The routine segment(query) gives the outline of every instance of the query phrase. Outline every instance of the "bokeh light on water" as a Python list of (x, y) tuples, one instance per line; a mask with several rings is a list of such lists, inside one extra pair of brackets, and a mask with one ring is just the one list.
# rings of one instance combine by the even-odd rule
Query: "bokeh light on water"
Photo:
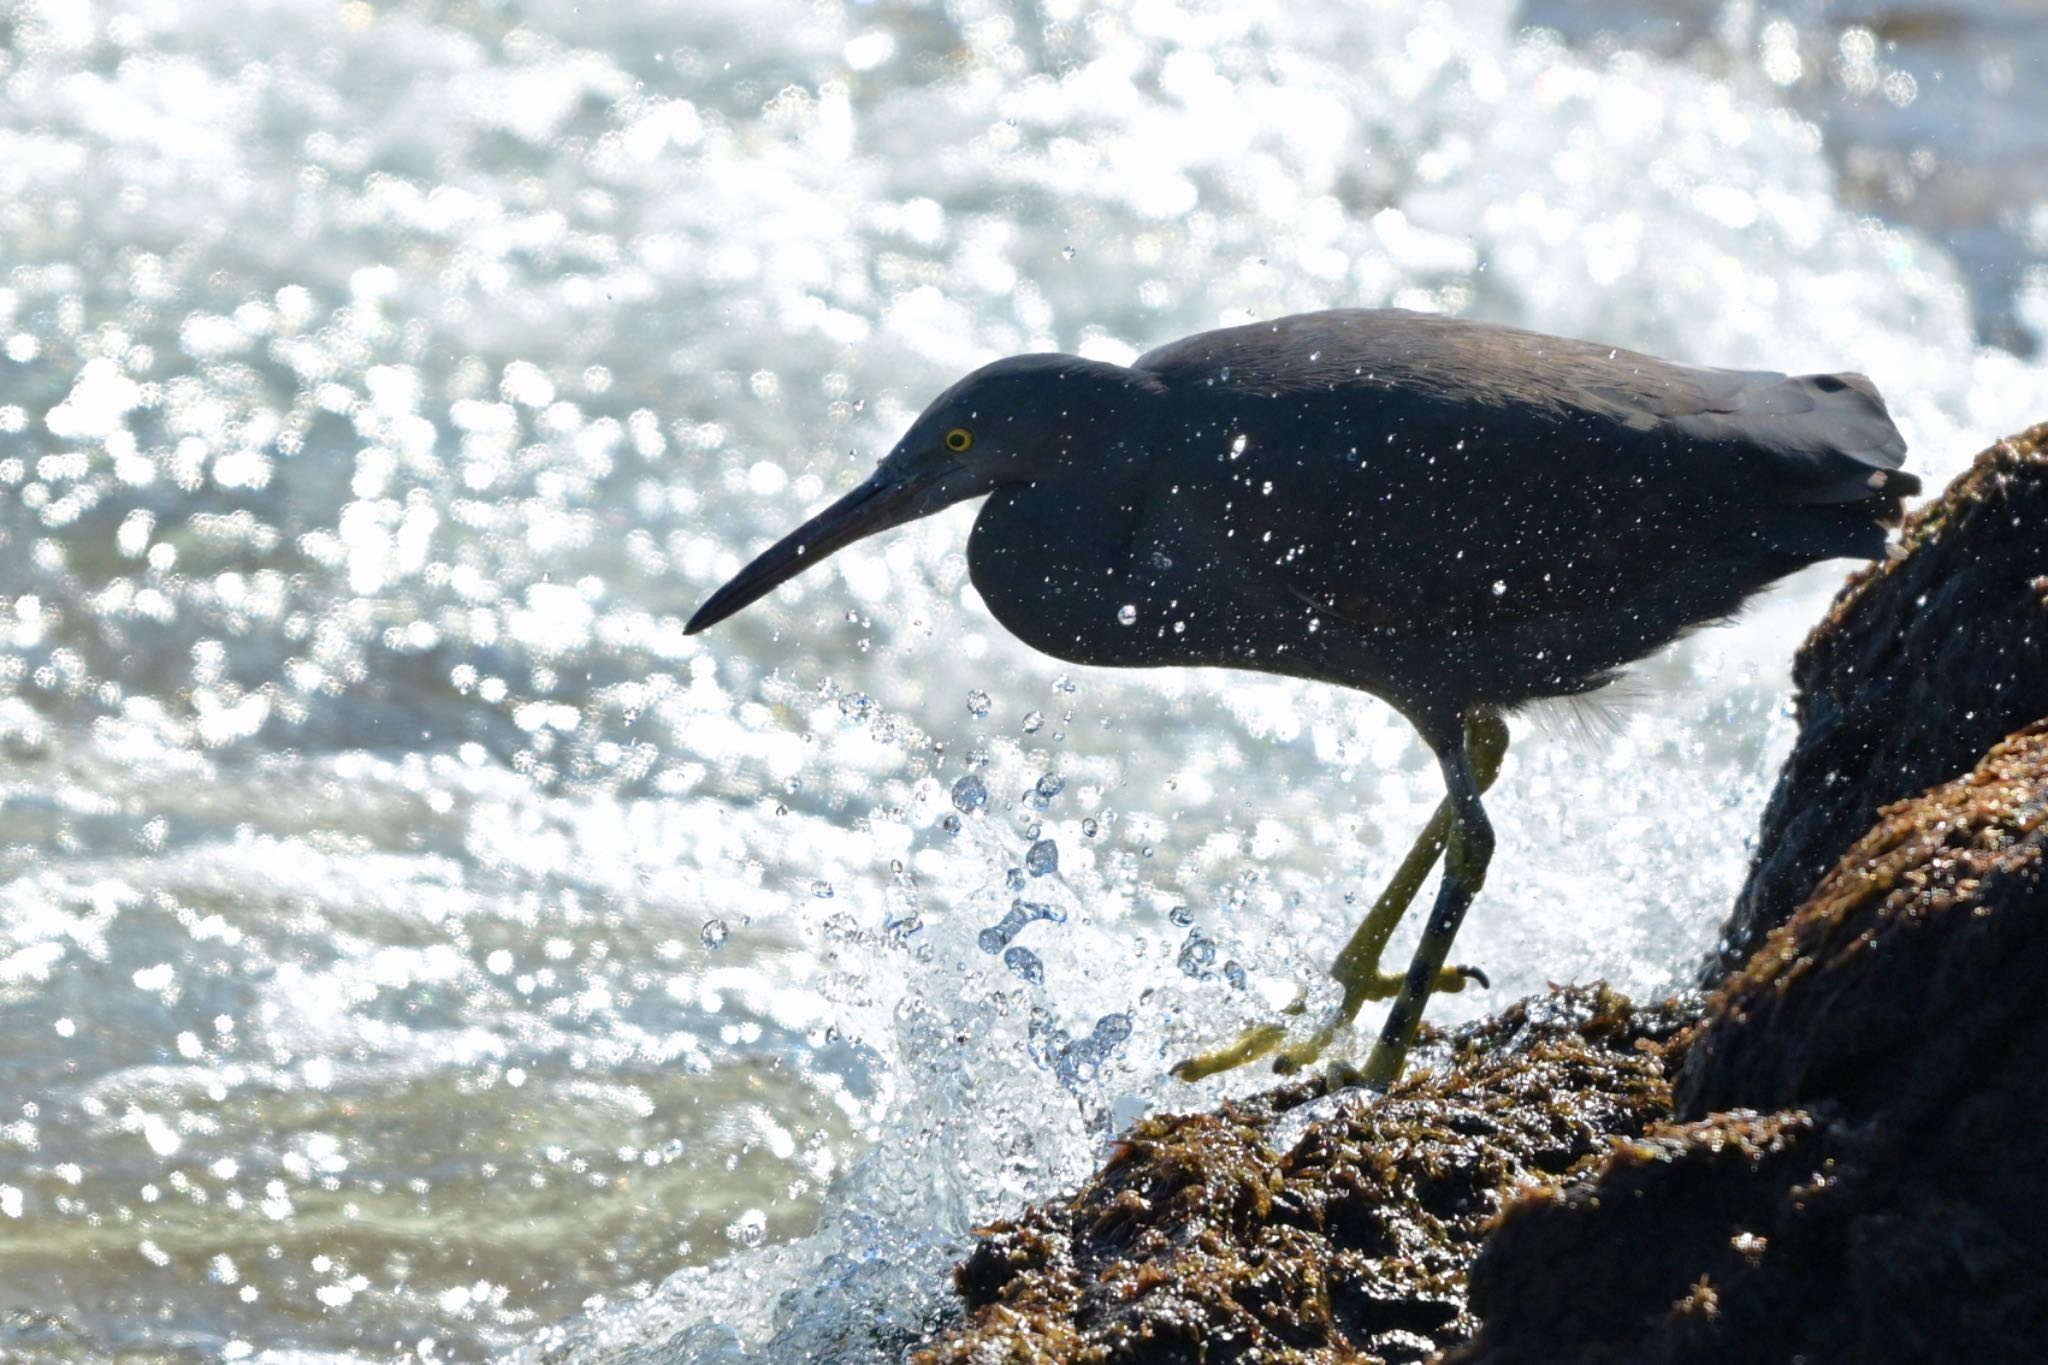
[[(1325, 960), (1438, 792), (1429, 758), (1377, 702), (1266, 678), (1067, 670), (1006, 638), (966, 586), (962, 511), (853, 550), (708, 636), (684, 638), (687, 613), (766, 539), (857, 479), (928, 397), (977, 360), (1047, 346), (1115, 359), (1197, 328), (1340, 302), (1449, 309), (1716, 363), (1869, 370), (1937, 482), (1984, 439), (2048, 412), (2042, 370), (1973, 339), (1973, 317), (2022, 350), (2044, 316), (2039, 203), (1989, 204), (1962, 224), (1917, 217), (1867, 164), (1965, 179), (1987, 153), (1945, 92), (1976, 80), (1994, 110), (2027, 46), (1956, 57), (1998, 23), (1958, 4), (1919, 60), (1861, 18), (1708, 10), (1684, 45), (1627, 22), (1544, 29), (1506, 6), (898, 3), (0, 0), (0, 1354), (246, 1359), (276, 1349), (463, 1359), (513, 1347), (792, 1359), (918, 1323), (966, 1226), (1084, 1171), (1107, 1135), (1152, 1104), (1185, 1102), (1164, 1064), (1280, 1002)], [(1631, 696), (1522, 730), (1494, 808), (1501, 859), (1459, 948), (1494, 974), (1493, 996), (1441, 1002), (1445, 1020), (1560, 978), (1657, 989), (1707, 947), (1782, 743), (1785, 658), (1837, 572), (1824, 569), (1643, 668)], [(1953, 233), (2010, 286), (1988, 285), (1916, 226)]]

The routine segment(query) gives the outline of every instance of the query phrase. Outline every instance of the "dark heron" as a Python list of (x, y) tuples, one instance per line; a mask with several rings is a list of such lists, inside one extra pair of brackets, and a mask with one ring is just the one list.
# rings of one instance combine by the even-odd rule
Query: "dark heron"
[[(1190, 1080), (1278, 1051), (1285, 1071), (1317, 1059), (1369, 998), (1394, 1000), (1363, 1073), (1340, 1066), (1342, 1076), (1382, 1087), (1397, 1077), (1429, 994), (1485, 979), (1474, 967), (1445, 966), (1451, 942), (1486, 873), (1495, 840), (1481, 799), (1506, 749), (1505, 711), (1533, 700), (1584, 693), (1690, 628), (1727, 618), (1769, 582), (1824, 558), (1881, 558), (1916, 478), (1898, 471), (1906, 448), (1873, 384), (1857, 374), (1797, 376), (1690, 366), (1611, 347), (1405, 311), (1336, 310), (1202, 333), (1146, 353), (1128, 367), (1060, 354), (1023, 355), (986, 365), (939, 395), (866, 481), (761, 554), (698, 610), (687, 630), (704, 630), (849, 543), (964, 500), (987, 495), (967, 546), (972, 582), (1000, 622), (1032, 647), (1079, 665), (1238, 667), (1360, 688), (1395, 706), (1436, 754), (1448, 794), (1387, 889), (1332, 966), (1342, 1002), (1321, 1027), (1290, 1045), (1283, 1024), (1265, 1025), (1174, 1070)], [(1381, 952), (1408, 903), (1446, 848), (1445, 871), (1420, 944), (1405, 975), (1381, 971)]]

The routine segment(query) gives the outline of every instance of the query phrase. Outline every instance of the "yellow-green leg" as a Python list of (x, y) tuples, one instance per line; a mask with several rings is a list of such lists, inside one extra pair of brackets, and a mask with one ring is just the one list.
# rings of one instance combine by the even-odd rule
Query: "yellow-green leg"
[[(1485, 975), (1475, 967), (1443, 965), (1450, 943), (1433, 944), (1427, 935), (1408, 974), (1398, 975), (1380, 970), (1385, 946), (1426, 878), (1448, 845), (1454, 864), (1466, 868), (1461, 883), (1472, 880), (1471, 859), (1464, 851), (1457, 797), (1450, 793), (1439, 805), (1384, 890), (1331, 966), (1331, 974), (1343, 991), (1337, 1010), (1309, 1037), (1289, 1046), (1284, 1022), (1252, 1026), (1231, 1044), (1180, 1062), (1171, 1071), (1176, 1078), (1190, 1082), (1241, 1066), (1278, 1051), (1273, 1069), (1286, 1074), (1315, 1062), (1350, 1024), (1367, 1001), (1402, 996), (1417, 967), (1433, 947), (1437, 950), (1422, 984), (1421, 999), (1433, 991), (1458, 992), (1472, 979), (1487, 985)], [(1463, 723), (1463, 747), (1474, 803), (1497, 776), (1509, 739), (1505, 722), (1495, 715), (1481, 712)], [(1402, 1025), (1410, 1042), (1420, 1017), (1420, 1000), (1413, 1002), (1413, 1020)], [(1282, 1011), (1285, 1016), (1300, 1016), (1306, 1009), (1299, 999)], [(1359, 1074), (1344, 1066), (1338, 1070), (1347, 1081)], [(1384, 1062), (1377, 1047), (1374, 1060)], [(1392, 1061), (1398, 1074), (1399, 1056)], [(1477, 875), (1483, 881), (1483, 862)]]
[[(1422, 1013), (1466, 910), (1483, 886), (1494, 847), (1494, 834), (1480, 798), (1484, 784), (1479, 781), (1472, 722), (1468, 721), (1462, 742), (1454, 741), (1438, 749), (1453, 817), (1443, 879), (1423, 935), (1363, 1071), (1343, 1078), (1382, 1091), (1397, 1080), (1420, 1025)], [(1505, 727), (1498, 734), (1498, 744), (1505, 750)]]

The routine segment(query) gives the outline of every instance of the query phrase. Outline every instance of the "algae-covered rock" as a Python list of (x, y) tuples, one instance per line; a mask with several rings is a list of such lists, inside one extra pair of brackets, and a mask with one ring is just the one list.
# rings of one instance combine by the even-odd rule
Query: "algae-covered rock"
[(1906, 557), (1856, 574), (1800, 650), (1794, 664), (1800, 732), (1762, 820), (1757, 857), (1708, 971), (1708, 985), (1747, 960), (1769, 931), (1788, 917), (1850, 842), (1867, 830), (1880, 807), (1963, 773), (1999, 738), (2048, 714), (2048, 423), (1994, 444), (1939, 497), (1907, 518), (1903, 533)]
[(1153, 1117), (1137, 1124), (1094, 1178), (1069, 1202), (987, 1228), (955, 1275), (968, 1319), (916, 1359), (931, 1365), (977, 1362), (1420, 1362), (1471, 1333), (1463, 1279), (1483, 1229), (1518, 1184), (1557, 1178), (1603, 1153), (1612, 1134), (1633, 1134), (1670, 1111), (1661, 1047), (1686, 1015), (1676, 1010), (1638, 1011), (1613, 993), (1594, 987), (1538, 997), (1451, 1038), (1447, 1067), (1414, 1077), (1383, 1098), (1324, 1096), (1319, 1082), (1303, 1082), (1206, 1114)]
[(1963, 1089), (1974, 1090), (2015, 1061), (2003, 1052), (2013, 1036), (2048, 1018), (2040, 988), (2048, 982), (2048, 883), (2042, 854), (2048, 810), (2048, 721), (1997, 745), (1970, 774), (1915, 799), (1887, 807), (1796, 914), (1714, 996), (1689, 1054), (1680, 1085), (1680, 1111), (1693, 1116), (1734, 1105), (1763, 1108), (1835, 1098), (1857, 1113), (1887, 1112), (1895, 1122), (1941, 1119)]
[(2048, 728), (2047, 723), (2013, 736), (1965, 777), (1887, 809), (1795, 915), (1713, 996), (1686, 1049), (1678, 1083), (1679, 1118), (1618, 1147), (1583, 1178), (1519, 1199), (1505, 1211), (1472, 1273), (1472, 1307), (1485, 1323), (1475, 1342), (1449, 1358), (1465, 1365), (1577, 1362), (1851, 1361), (1866, 1365), (1946, 1360), (2024, 1361), (2048, 1356), (2048, 1147), (2048, 1093), (2039, 1082), (2048, 1036)]

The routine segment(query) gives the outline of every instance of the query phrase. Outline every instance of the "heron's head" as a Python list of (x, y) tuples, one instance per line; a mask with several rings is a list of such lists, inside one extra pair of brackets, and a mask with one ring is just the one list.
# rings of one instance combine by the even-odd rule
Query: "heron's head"
[(698, 632), (735, 613), (845, 545), (1008, 485), (1029, 484), (1098, 453), (1105, 442), (1117, 440), (1119, 426), (1134, 425), (1147, 396), (1158, 389), (1148, 376), (1122, 367), (1060, 354), (1032, 354), (992, 362), (954, 384), (928, 406), (868, 479), (763, 552), (705, 602), (685, 628), (687, 633)]

